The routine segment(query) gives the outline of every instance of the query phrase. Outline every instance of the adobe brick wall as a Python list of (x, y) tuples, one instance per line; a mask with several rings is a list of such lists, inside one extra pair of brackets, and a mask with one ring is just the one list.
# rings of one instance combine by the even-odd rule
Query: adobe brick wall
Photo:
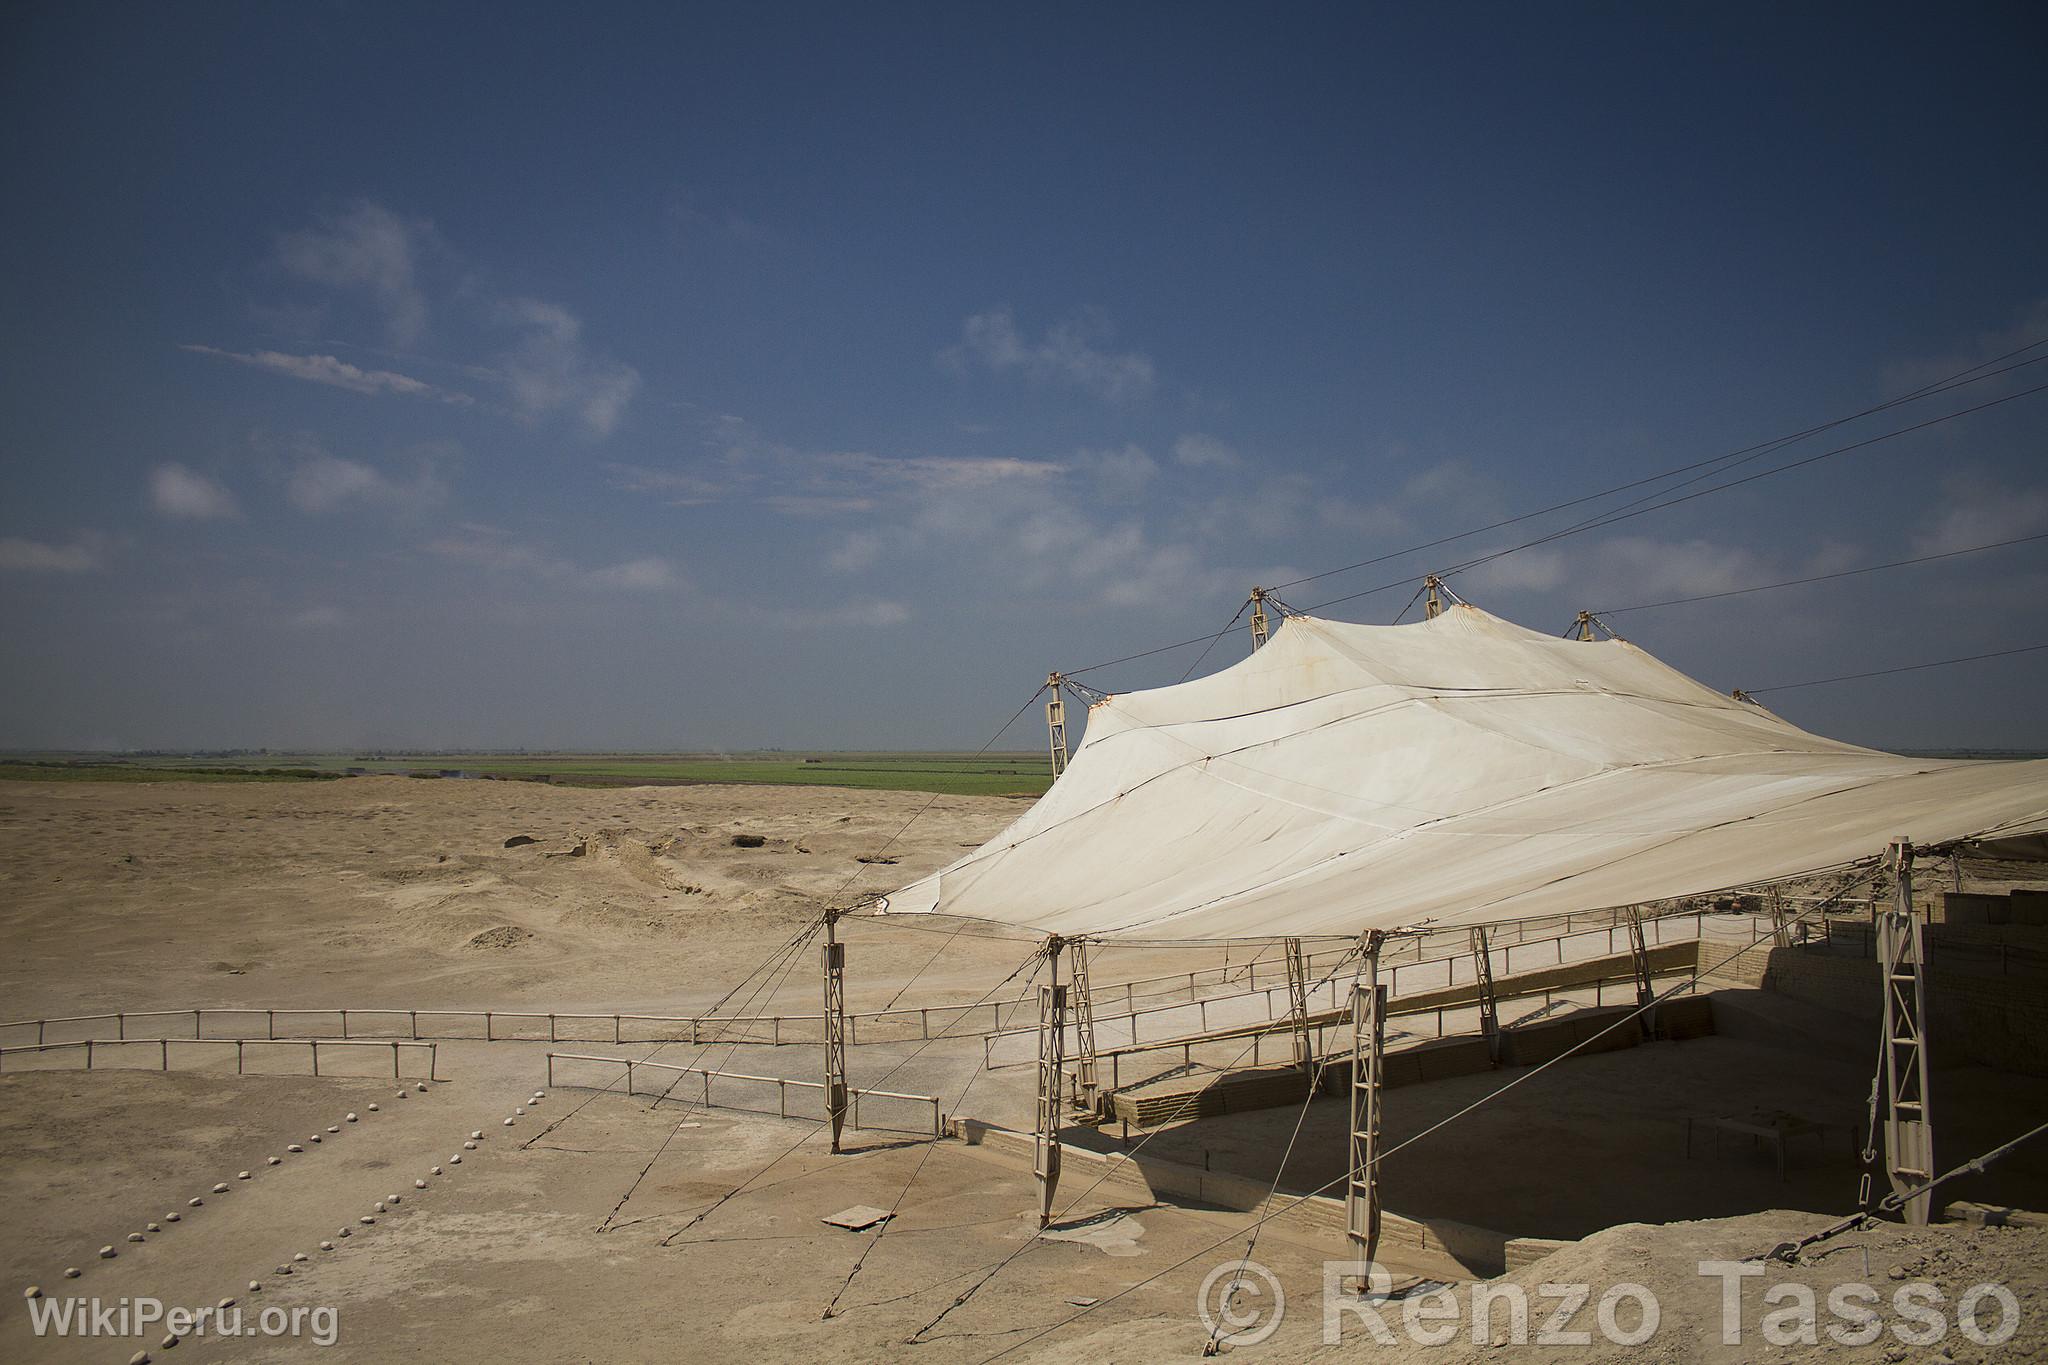
[[(1939, 1065), (1975, 1063), (2024, 1074), (2048, 1075), (2048, 998), (2037, 980), (1948, 970), (1932, 964), (1927, 971), (1928, 1027), (1933, 1060)], [(1874, 959), (1834, 955), (1805, 948), (1777, 949), (1758, 947), (1725, 964), (1715, 975), (1733, 984), (1755, 986), (1847, 1014), (1874, 1020), (1881, 1014), (1880, 968)]]

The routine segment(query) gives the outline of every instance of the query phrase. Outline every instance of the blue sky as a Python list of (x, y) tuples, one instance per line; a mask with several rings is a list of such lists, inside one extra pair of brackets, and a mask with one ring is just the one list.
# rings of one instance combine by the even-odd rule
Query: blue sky
[[(1220, 628), (1252, 583), (1291, 580), (1849, 414), (2048, 334), (2039, 9), (1710, 6), (403, 7), (14, 5), (0, 21), (1, 338), (0, 743), (13, 746), (973, 747), (1044, 675)], [(1563, 631), (1573, 612), (1772, 581), (2048, 531), (2043, 395), (1503, 560), (1453, 580), (1465, 597), (1534, 628)], [(2048, 541), (1870, 577), (1614, 618), (1623, 633), (1715, 686), (1762, 686), (2048, 641)], [(1773, 705), (1821, 732), (1878, 744), (2048, 747), (2040, 654), (1792, 693)], [(1788, 459), (2048, 381), (2044, 365), (1884, 414), (1784, 452)], [(1288, 591), (1302, 607), (1529, 538), (1504, 531)], [(1085, 676), (1105, 690), (1171, 683), (1194, 659), (1188, 650)], [(1386, 622), (1410, 594), (1397, 589), (1331, 611)], [(1204, 667), (1243, 655), (1240, 631)]]

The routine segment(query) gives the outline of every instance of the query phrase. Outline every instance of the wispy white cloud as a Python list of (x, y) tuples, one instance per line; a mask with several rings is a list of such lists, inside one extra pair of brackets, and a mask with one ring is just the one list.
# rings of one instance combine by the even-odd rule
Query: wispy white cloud
[(1607, 539), (1531, 548), (1479, 566), (1455, 580), (1463, 593), (1549, 592), (1568, 587), (1590, 608), (1615, 607), (1658, 599), (1724, 592), (1778, 579), (1829, 570), (1843, 559), (1843, 546), (1824, 544), (1805, 563), (1775, 562), (1745, 546), (1699, 537), (1673, 541), (1647, 536), (1623, 536)]
[(1056, 481), (1069, 471), (1062, 462), (1009, 457), (887, 456), (855, 451), (808, 452), (765, 438), (741, 418), (724, 416), (710, 424), (707, 456), (669, 468), (617, 463), (606, 465), (611, 486), (617, 491), (659, 498), (673, 506), (692, 506), (743, 499), (791, 516), (826, 517), (868, 513), (888, 504), (1008, 485)]
[(0, 571), (29, 573), (82, 574), (100, 571), (107, 566), (110, 544), (107, 538), (99, 533), (82, 532), (63, 543), (16, 537), (0, 537)]
[(1112, 501), (1133, 501), (1141, 496), (1158, 471), (1158, 463), (1144, 450), (1133, 443), (1119, 449), (1078, 451), (1068, 463), (1074, 471), (1092, 479), (1099, 497)]
[(714, 205), (701, 193), (679, 188), (671, 194), (663, 210), (663, 216), (671, 241), (679, 247), (690, 248), (714, 239), (745, 245), (752, 245), (766, 241), (770, 234), (764, 223), (728, 205)]
[(871, 627), (882, 628), (903, 625), (911, 619), (911, 612), (903, 602), (887, 599), (862, 599), (835, 606), (822, 608), (772, 608), (760, 614), (760, 618), (770, 624), (792, 629)]
[(1464, 523), (1490, 522), (1508, 514), (1508, 499), (1501, 483), (1466, 460), (1453, 457), (1428, 464), (1409, 477), (1400, 487), (1400, 502), (1417, 511), (1427, 510)]
[(180, 350), (224, 359), (294, 378), (368, 395), (393, 394), (432, 399), (460, 406), (469, 406), (475, 401), (470, 395), (424, 382), (389, 370), (366, 370), (328, 354), (298, 355), (269, 351), (242, 353), (196, 344), (181, 345)]
[(364, 506), (404, 514), (416, 514), (443, 502), (449, 490), (429, 458), (410, 476), (399, 476), (362, 461), (332, 455), (317, 442), (303, 438), (293, 443), (285, 487), (286, 498), (295, 509), (310, 515), (322, 515)]
[(293, 629), (310, 631), (336, 629), (349, 623), (349, 615), (340, 608), (330, 605), (315, 605), (288, 614), (284, 619), (284, 624)]
[[(1946, 380), (2014, 352), (2048, 333), (2048, 299), (2036, 300), (2018, 311), (2009, 325), (1985, 330), (1951, 350), (1904, 359), (1887, 366), (1882, 379), (1887, 396), (1906, 393)], [(1987, 387), (2009, 383), (2007, 378), (1991, 381)], [(2021, 373), (2038, 374), (2038, 367)], [(2016, 355), (2013, 362), (2030, 358)]]
[(883, 546), (881, 536), (867, 532), (856, 532), (846, 536), (827, 556), (827, 565), (832, 571), (843, 574), (859, 572), (872, 566), (879, 560)]
[(501, 302), (495, 310), (495, 320), (519, 332), (519, 341), (497, 362), (516, 410), (530, 418), (567, 409), (593, 437), (607, 437), (616, 427), (641, 384), (641, 376), (632, 366), (590, 353), (582, 338), (582, 321), (564, 306), (518, 297)]
[(1547, 592), (1559, 588), (1571, 578), (1572, 565), (1564, 552), (1551, 548), (1537, 546), (1479, 566), (1457, 579), (1458, 590), (1467, 594), (1500, 593), (1520, 591)]
[(1063, 383), (1083, 389), (1110, 403), (1133, 402), (1150, 396), (1157, 373), (1150, 357), (1137, 351), (1116, 352), (1103, 348), (1113, 337), (1113, 328), (1101, 310), (1086, 310), (1055, 325), (1034, 341), (1019, 330), (1013, 312), (1006, 307), (972, 315), (963, 322), (961, 342), (939, 353), (940, 364), (959, 373), (976, 364), (996, 373), (1016, 372), (1038, 381)]
[(452, 562), (470, 565), (492, 573), (529, 578), (542, 583), (605, 592), (672, 592), (689, 586), (685, 576), (676, 564), (659, 556), (645, 556), (599, 567), (586, 567), (570, 559), (521, 540), (501, 529), (467, 522), (423, 547), (430, 553)]
[(880, 456), (864, 453), (840, 452), (811, 457), (816, 469), (825, 479), (841, 478), (856, 486), (889, 486), (943, 490), (983, 488), (1014, 480), (1044, 480), (1058, 477), (1063, 470), (1058, 462), (999, 457)]
[[(503, 391), (503, 400), (444, 387), (396, 370), (364, 368), (332, 354), (294, 354), (272, 350), (241, 352), (194, 345), (185, 349), (361, 394), (398, 394), (512, 414), (530, 421), (562, 413), (595, 438), (610, 436), (623, 419), (643, 380), (634, 367), (597, 351), (585, 338), (583, 320), (567, 306), (535, 298), (503, 295), (489, 288), (487, 272), (467, 268), (427, 221), (405, 218), (378, 203), (360, 201), (304, 230), (284, 235), (277, 244), (274, 261), (290, 278), (331, 291), (324, 302), (297, 314), (301, 327), (321, 323), (330, 305), (352, 294), (367, 297), (381, 313), (388, 343), (404, 353), (427, 332), (430, 313), (439, 312), (480, 331), (483, 347), (463, 360), (413, 361), (441, 365)], [(426, 267), (430, 261), (459, 278), (430, 290)]]
[(1244, 460), (1233, 447), (1212, 436), (1190, 432), (1179, 437), (1174, 446), (1174, 459), (1185, 467), (1199, 469), (1233, 469), (1243, 466)]
[(585, 581), (594, 587), (637, 592), (660, 592), (674, 590), (685, 586), (684, 580), (670, 561), (656, 556), (646, 556), (591, 570), (583, 576)]
[(160, 515), (176, 519), (195, 520), (232, 519), (240, 514), (236, 497), (222, 484), (179, 463), (167, 462), (154, 467), (150, 477), (150, 496), (152, 508)]
[(855, 516), (873, 511), (878, 505), (875, 498), (850, 495), (769, 495), (760, 500), (763, 507), (784, 515), (803, 518), (825, 518)]
[(1945, 485), (1941, 501), (1933, 511), (1932, 523), (1914, 533), (1912, 544), (1915, 554), (1933, 554), (2019, 538), (2048, 530), (2048, 485), (2021, 485), (2002, 483), (1980, 471), (1969, 471), (1952, 476)]
[(413, 346), (426, 331), (430, 309), (419, 278), (422, 255), (437, 241), (430, 222), (404, 219), (379, 204), (360, 200), (337, 213), (326, 216), (316, 227), (283, 235), (276, 245), (276, 259), (286, 272), (301, 280), (331, 288), (365, 292), (382, 312), (388, 338), (397, 346)]

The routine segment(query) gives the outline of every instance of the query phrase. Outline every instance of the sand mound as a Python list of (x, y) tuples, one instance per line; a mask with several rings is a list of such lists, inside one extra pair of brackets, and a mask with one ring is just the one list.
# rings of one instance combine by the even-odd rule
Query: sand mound
[[(1498, 1298), (1484, 1334), (1473, 1344), (1473, 1285), (1458, 1285), (1460, 1335), (1440, 1347), (1405, 1341), (1376, 1357), (1400, 1365), (1459, 1365), (1555, 1355), (1535, 1339), (1543, 1331), (1589, 1333), (1590, 1342), (1571, 1347), (1571, 1360), (1652, 1365), (1685, 1360), (1734, 1365), (1760, 1358), (1894, 1363), (1904, 1359), (2041, 1359), (2048, 1346), (2048, 1232), (2025, 1229), (1977, 1229), (1956, 1225), (1913, 1228), (1891, 1223), (1837, 1236), (1808, 1250), (1793, 1263), (1762, 1262), (1762, 1274), (1740, 1280), (1739, 1342), (1723, 1337), (1723, 1272), (1701, 1272), (1702, 1263), (1738, 1262), (1833, 1224), (1836, 1216), (1777, 1210), (1734, 1218), (1657, 1225), (1627, 1224), (1608, 1228), (1515, 1272), (1484, 1283), (1485, 1293), (1521, 1290), (1528, 1305), (1527, 1327), (1518, 1341), (1508, 1300)], [(2018, 1334), (1997, 1348), (1974, 1344), (1957, 1329), (1958, 1305), (1977, 1284), (2005, 1284), (2020, 1304)], [(1648, 1286), (1658, 1300), (1658, 1327), (1651, 1340), (1633, 1347), (1606, 1337), (1597, 1307), (1608, 1290), (1619, 1285)], [(1926, 1300), (1945, 1316), (1944, 1354), (1909, 1349), (1900, 1335), (1920, 1328), (1896, 1308), (1893, 1297), (1909, 1285), (1933, 1286), (1939, 1297)], [(1764, 1327), (1794, 1299), (1769, 1296), (1789, 1285), (1806, 1286), (1815, 1297), (1814, 1343), (1769, 1344)], [(1843, 1285), (1870, 1286), (1877, 1298), (1868, 1305), (1881, 1325), (1874, 1341), (1859, 1345), (1829, 1335), (1832, 1327), (1849, 1333), (1857, 1324), (1830, 1311), (1829, 1294)], [(1590, 1295), (1568, 1319), (1549, 1321), (1564, 1301), (1543, 1286), (1589, 1285)], [(1637, 1309), (1629, 1302), (1614, 1311), (1624, 1334), (1638, 1325)], [(1998, 1326), (1998, 1307), (1987, 1301), (1979, 1311), (1986, 1329)], [(1401, 1332), (1400, 1304), (1381, 1310), (1386, 1323)]]
[(470, 938), (467, 946), (479, 949), (503, 949), (514, 948), (534, 939), (535, 935), (526, 929), (510, 925), (501, 925), (479, 933)]
[(656, 860), (665, 847), (660, 841), (652, 842), (636, 831), (620, 828), (605, 828), (587, 836), (581, 843), (594, 864), (607, 864), (622, 872), (633, 881), (662, 890), (681, 891), (686, 883)]

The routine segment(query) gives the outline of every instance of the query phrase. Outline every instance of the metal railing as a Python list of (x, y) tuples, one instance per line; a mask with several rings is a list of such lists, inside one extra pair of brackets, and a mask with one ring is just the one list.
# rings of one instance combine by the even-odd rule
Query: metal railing
[(0, 1070), (4, 1070), (6, 1057), (82, 1050), (85, 1070), (95, 1070), (95, 1050), (119, 1049), (123, 1051), (154, 1046), (158, 1051), (159, 1071), (169, 1072), (173, 1047), (234, 1047), (237, 1074), (246, 1074), (247, 1049), (269, 1047), (309, 1049), (312, 1076), (320, 1076), (320, 1050), (339, 1048), (390, 1049), (393, 1078), (402, 1079), (401, 1049), (410, 1051), (425, 1050), (428, 1058), (425, 1079), (437, 1080), (438, 1045), (434, 1042), (391, 1040), (195, 1038), (92, 1039), (0, 1047)]
[[(1121, 1058), (1163, 1051), (1180, 1051), (1182, 1067), (1194, 1066), (1192, 1052), (1195, 1047), (1251, 1040), (1250, 1066), (1261, 1065), (1261, 1046), (1266, 1038), (1293, 1032), (1292, 1021), (1283, 1019), (1222, 1028), (1211, 1032), (1102, 1048), (1097, 1051), (1097, 1063), (1109, 1062), (1109, 1091), (1119, 1090)], [(1606, 987), (1620, 985), (1625, 998), (1632, 998), (1639, 977), (1631, 970), (1605, 973), (1574, 982), (1516, 989), (1511, 978), (1497, 978), (1495, 997), (1500, 1001), (1543, 997), (1543, 1006), (1518, 1023), (1554, 1010), (1561, 997), (1565, 1003), (1585, 1003), (1572, 998), (1591, 990), (1594, 1008), (1603, 1007)], [(1388, 1017), (1435, 1016), (1435, 1038), (1446, 1037), (1446, 1015), (1477, 1009), (1477, 1002), (1402, 1004), (1398, 998), (1389, 1000)], [(1327, 1031), (1334, 1028), (1341, 1032), (1339, 1052), (1349, 1047), (1351, 1017), (1349, 1007), (1309, 1015), (1308, 1022), (1316, 1056), (1327, 1052)], [(1654, 967), (1649, 974), (1651, 981), (1676, 977), (1698, 977), (1697, 966)], [(994, 1061), (985, 1046), (984, 1064), (990, 1071), (1028, 1065), (1030, 1061)]]
[[(33, 1036), (37, 1044), (52, 1042), (50, 1034), (81, 1025), (95, 1041), (153, 1041), (166, 1035), (182, 1041), (232, 1041), (232, 1036), (208, 1036), (208, 1024), (229, 1019), (236, 1026), (259, 1019), (264, 1025), (264, 1041), (303, 1041), (313, 1033), (338, 1032), (342, 1039), (472, 1041), (679, 1043), (761, 1042), (775, 1045), (822, 1040), (823, 1014), (812, 1012), (749, 1017), (484, 1009), (463, 1010), (378, 1007), (282, 1008), (226, 1006), (160, 1010), (133, 1010), (0, 1022), (0, 1035)], [(968, 1037), (1000, 1027), (1018, 1001), (896, 1008), (847, 1014), (850, 1041), (861, 1023), (916, 1023), (915, 1037)], [(140, 1020), (190, 1021), (188, 1028), (175, 1035), (134, 1032)], [(987, 1030), (959, 1030), (951, 1025), (976, 1010), (988, 1015)], [(112, 1037), (97, 1037), (91, 1030), (108, 1027)]]
[[(639, 1014), (616, 1012), (370, 1007), (215, 1007), (133, 1010), (0, 1022), (0, 1040), (32, 1034), (37, 1045), (52, 1042), (51, 1033), (86, 1028), (86, 1038), (57, 1041), (128, 1041), (140, 1021), (191, 1021), (175, 1038), (187, 1041), (234, 1041), (248, 1023), (262, 1020), (264, 1041), (297, 1041), (338, 1031), (341, 1040), (388, 1039), (450, 1041), (752, 1043), (775, 1045), (822, 1042), (823, 1014), (808, 1012), (755, 1016)], [(1285, 961), (1264, 956), (1235, 964), (1099, 985), (1092, 997), (1112, 1005), (1122, 991), (1125, 1013), (1096, 1015), (1098, 1025), (1194, 1007), (1206, 1028), (1208, 1006), (1264, 993), (1270, 1018), (1272, 992), (1284, 989)], [(1019, 1012), (1035, 1009), (1031, 1000), (1014, 1000), (889, 1008), (847, 1014), (848, 1042), (859, 1043), (864, 1026), (873, 1041), (954, 1039), (1022, 1034), (1036, 1027), (1007, 1027)], [(1516, 963), (1516, 951), (1544, 953), (1561, 964), (1565, 939), (1605, 932), (1611, 952), (1624, 921), (1618, 912), (1576, 912), (1513, 924), (1518, 941), (1493, 945), (1503, 973), (1529, 969)], [(1469, 960), (1465, 928), (1425, 932), (1391, 943), (1382, 957), (1382, 970), (1398, 993), (1402, 974), (1449, 963), (1448, 980), (1455, 985), (1459, 963)], [(1311, 976), (1340, 963), (1355, 949), (1343, 948), (1307, 955)], [(1229, 995), (1201, 995), (1202, 984), (1228, 985), (1241, 980), (1246, 989)], [(1138, 1007), (1137, 998), (1184, 992), (1186, 1000)], [(1704, 911), (1688, 910), (1661, 916), (1661, 921), (1692, 915), (1697, 936)], [(960, 1027), (978, 1013), (986, 1019), (983, 1028)], [(101, 1039), (91, 1030), (111, 1025), (112, 1039)], [(209, 1022), (230, 1032), (209, 1039)], [(1536, 931), (1557, 928), (1565, 932), (1535, 939)], [(172, 1034), (137, 1034), (152, 1041)], [(1273, 984), (1258, 985), (1262, 971)], [(1172, 982), (1165, 990), (1140, 990)]]
[[(1587, 962), (1625, 950), (1625, 931), (1616, 925), (1574, 930), (1556, 937), (1491, 945), (1490, 957), (1498, 962), (1497, 975), (1502, 976), (1565, 964), (1563, 949), (1568, 939), (1605, 935), (1606, 954), (1588, 955)], [(1234, 1006), (1254, 996), (1261, 996), (1268, 1020), (1276, 1019), (1276, 994), (1285, 990), (1284, 983), (1225, 996), (1212, 996), (1106, 1014), (1099, 1011), (1093, 1016), (1098, 1035), (1123, 1022), (1129, 1025), (1133, 1045), (1142, 1041), (1137, 1037), (1139, 1020), (1193, 1011), (1197, 1032), (1209, 1032), (1209, 1007)], [(1458, 968), (1472, 959), (1469, 947), (1461, 951), (1390, 964), (1383, 952), (1380, 971), (1392, 997), (1403, 994), (1402, 973), (1418, 974), (1428, 969), (1442, 969), (1443, 979), (1422, 989), (1446, 989), (1471, 982), (1477, 974), (1469, 971), (1461, 984)], [(1035, 1036), (1036, 1025), (997, 1030), (982, 1035), (985, 1065), (990, 1063), (995, 1048), (1007, 1039)], [(1328, 991), (1332, 1009), (1345, 1008), (1351, 977), (1335, 977), (1315, 987), (1312, 994)], [(1689, 917), (1694, 920), (1692, 941), (1700, 937), (1703, 912), (1689, 910), (1644, 923), (1659, 925), (1654, 946), (1664, 946), (1661, 925)], [(1548, 959), (1535, 964), (1515, 962), (1516, 949), (1533, 950), (1540, 959), (1549, 948)], [(1458, 930), (1458, 942), (1465, 942), (1465, 930)], [(1091, 996), (1099, 1002), (1104, 992), (1096, 990)], [(1284, 963), (1275, 959), (1271, 965), (1284, 970)]]
[[(789, 1089), (822, 1094), (826, 1088), (823, 1082), (784, 1077), (756, 1075), (710, 1068), (655, 1062), (640, 1059), (547, 1052), (547, 1085), (557, 1086), (555, 1063), (559, 1060), (623, 1066), (627, 1080), (626, 1095), (637, 1094), (638, 1072), (651, 1070), (676, 1075), (678, 1079), (657, 1092), (666, 1099), (685, 1077), (697, 1076), (701, 1084), (695, 1098), (705, 1106), (763, 1113), (771, 1111), (717, 1099), (712, 1093), (713, 1081), (743, 1085), (775, 1087), (777, 1094), (776, 1115), (789, 1118)], [(938, 1097), (866, 1088), (848, 1087), (850, 1125), (872, 1131), (925, 1132), (924, 1128), (911, 1129), (861, 1121), (861, 1100), (911, 1103), (930, 1106), (929, 1134), (936, 1139), (943, 1134), (943, 1118)], [(821, 1105), (817, 1118), (825, 1118)]]

